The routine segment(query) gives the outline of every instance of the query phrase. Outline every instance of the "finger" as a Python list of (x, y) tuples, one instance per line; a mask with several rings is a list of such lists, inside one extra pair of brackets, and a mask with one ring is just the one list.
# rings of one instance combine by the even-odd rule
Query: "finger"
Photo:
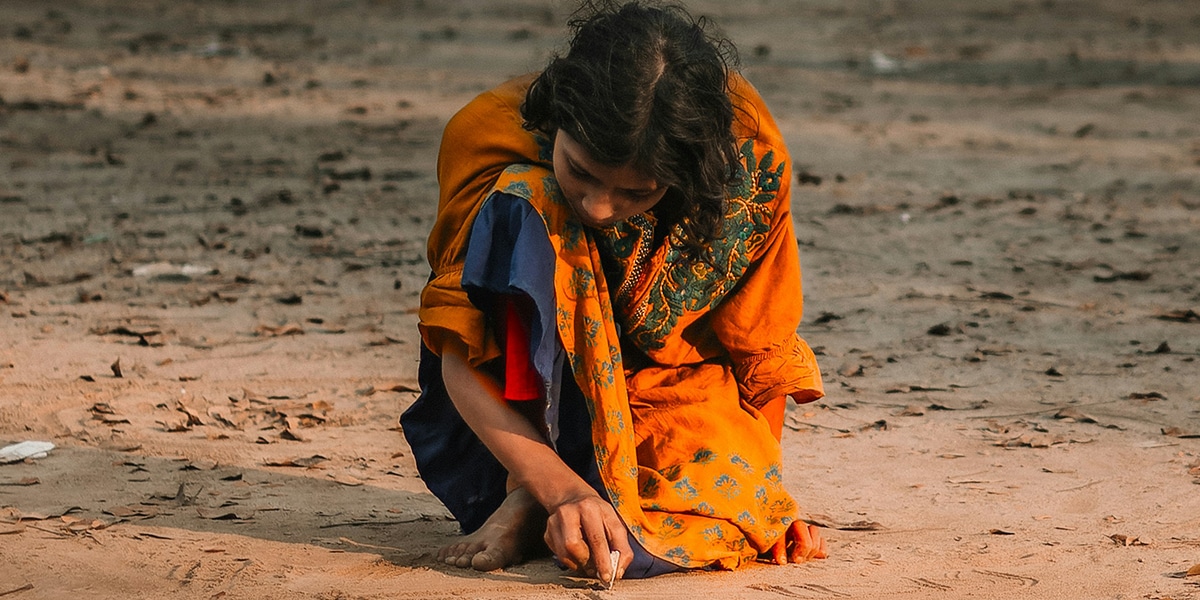
[(787, 548), (789, 535), (785, 533), (785, 536), (775, 543), (770, 550), (770, 559), (777, 565), (782, 565), (787, 563)]
[(810, 525), (805, 528), (809, 536), (809, 544), (804, 553), (804, 561), (820, 558), (824, 558), (827, 554), (827, 547), (819, 530), (816, 526)]
[(610, 536), (610, 547), (615, 550), (620, 552), (620, 558), (618, 562), (617, 573), (617, 579), (624, 578), (626, 570), (633, 561), (634, 557), (634, 553), (628, 531), (618, 517), (615, 527)]
[(794, 543), (789, 558), (792, 563), (799, 563), (806, 562), (809, 558), (814, 546), (809, 526), (802, 521), (797, 521), (792, 523), (790, 530), (793, 535)]
[(587, 549), (591, 565), (599, 579), (606, 582), (612, 578), (612, 567), (610, 559), (609, 529), (606, 516), (599, 511), (589, 511), (582, 515), (581, 528), (583, 537), (586, 541)]
[(570, 548), (573, 544), (569, 541), (568, 532), (574, 530), (578, 537), (578, 524), (569, 527), (564, 524), (564, 517), (557, 513), (549, 517), (544, 538), (545, 542), (552, 552), (567, 569), (578, 571), (583, 567), (583, 561), (579, 560), (576, 553)]

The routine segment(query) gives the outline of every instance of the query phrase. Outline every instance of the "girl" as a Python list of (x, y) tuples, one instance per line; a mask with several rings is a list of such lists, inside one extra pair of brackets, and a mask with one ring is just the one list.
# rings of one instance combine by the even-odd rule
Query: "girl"
[(756, 90), (727, 65), (728, 43), (715, 40), (681, 8), (632, 3), (586, 7), (570, 24), (574, 33), (567, 55), (555, 58), (543, 72), (510, 81), (474, 99), (445, 128), (438, 163), (440, 209), (427, 246), (433, 274), (421, 296), (421, 396), (401, 419), (423, 479), (461, 523), (466, 536), (438, 552), (448, 564), (484, 570), (506, 567), (547, 546), (564, 565), (608, 581), (690, 568), (733, 568), (762, 556), (779, 563), (826, 557), (826, 545), (816, 528), (799, 521), (797, 506), (782, 484), (780, 438), (786, 398), (807, 403), (824, 395), (813, 351), (795, 332), (801, 318), (801, 277), (789, 206), (791, 165), (783, 139)]

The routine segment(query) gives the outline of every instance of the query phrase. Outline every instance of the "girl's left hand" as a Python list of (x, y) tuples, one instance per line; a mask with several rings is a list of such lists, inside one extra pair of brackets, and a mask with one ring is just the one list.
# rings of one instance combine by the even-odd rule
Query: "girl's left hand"
[(767, 558), (780, 565), (789, 563), (798, 564), (814, 559), (823, 559), (828, 557), (827, 543), (821, 535), (817, 526), (808, 524), (801, 520), (796, 520), (789, 527), (785, 534), (769, 552)]

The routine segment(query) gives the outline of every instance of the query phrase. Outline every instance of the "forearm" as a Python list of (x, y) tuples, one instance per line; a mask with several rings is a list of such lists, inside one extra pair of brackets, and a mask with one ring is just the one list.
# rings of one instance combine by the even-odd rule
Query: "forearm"
[(588, 493), (592, 489), (560, 459), (536, 427), (504, 401), (500, 383), (467, 363), (465, 346), (448, 343), (443, 350), (443, 376), (450, 398), (463, 419), (506, 469), (517, 484), (528, 491), (540, 504), (549, 509), (581, 494)]

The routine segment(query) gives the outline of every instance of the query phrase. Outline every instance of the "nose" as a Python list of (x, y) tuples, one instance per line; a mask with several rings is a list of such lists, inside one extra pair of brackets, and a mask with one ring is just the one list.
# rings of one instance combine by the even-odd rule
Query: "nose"
[(618, 212), (618, 208), (614, 200), (614, 195), (608, 190), (590, 190), (583, 198), (581, 204), (582, 211), (587, 219), (597, 224), (606, 224), (611, 223)]

